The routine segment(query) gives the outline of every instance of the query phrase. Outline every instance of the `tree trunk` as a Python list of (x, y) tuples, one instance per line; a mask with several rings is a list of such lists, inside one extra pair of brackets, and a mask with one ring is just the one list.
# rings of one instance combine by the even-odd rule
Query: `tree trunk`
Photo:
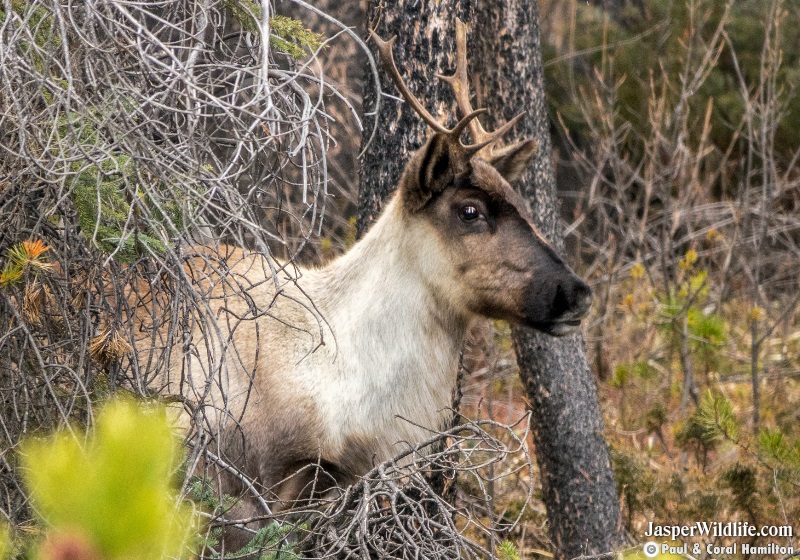
[[(582, 335), (555, 338), (518, 326), (511, 330), (521, 375), (532, 409), (531, 423), (536, 455), (542, 477), (543, 497), (547, 509), (551, 536), (560, 558), (567, 558), (609, 552), (622, 542), (623, 535), (616, 489), (595, 386), (587, 361)], [(508, 120), (521, 111), (526, 115), (512, 132), (517, 138), (534, 137), (539, 143), (539, 153), (522, 182), (521, 191), (530, 204), (539, 228), (562, 254), (564, 249), (552, 162), (548, 120), (545, 105), (537, 2), (530, 0), (499, 0), (491, 3), (479, 2), (471, 34), (475, 42), (471, 61), (473, 69), (481, 69), (478, 105), (488, 107), (488, 128), (495, 128), (500, 119)]]
[[(369, 0), (367, 11), (368, 27), (384, 40), (397, 36), (393, 51), (396, 65), (409, 88), (426, 107), (431, 114), (445, 124), (448, 119), (455, 120), (455, 102), (449, 87), (435, 75), (448, 72), (455, 48), (455, 18), (467, 19), (469, 0), (402, 0), (393, 3)], [(375, 117), (368, 114), (374, 110), (376, 92), (374, 83), (367, 78), (364, 96), (364, 133), (362, 149), (367, 149), (361, 161), (357, 221), (357, 237), (361, 237), (380, 213), (383, 205), (394, 191), (410, 155), (422, 146), (432, 131), (406, 102), (383, 96), (378, 117), (379, 124), (374, 137), (370, 139)], [(432, 488), (447, 500), (452, 500), (455, 487), (446, 485), (444, 472), (437, 472), (428, 481)], [(369, 41), (380, 70), (382, 92), (394, 96), (399, 95), (379, 60), (373, 43)], [(454, 397), (453, 408), (458, 411), (462, 371), (458, 371), (458, 394)]]

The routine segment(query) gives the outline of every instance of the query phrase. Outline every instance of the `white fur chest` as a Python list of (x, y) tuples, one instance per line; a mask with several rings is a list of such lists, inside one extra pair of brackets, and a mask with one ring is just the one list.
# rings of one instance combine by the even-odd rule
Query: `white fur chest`
[(414, 289), (415, 284), (399, 282), (391, 286), (385, 285), (371, 297), (352, 297), (346, 314), (329, 308), (324, 313), (331, 331), (329, 340), (305, 365), (305, 385), (316, 405), (322, 432), (322, 452), (334, 457), (346, 452), (351, 441), (358, 441), (361, 447), (368, 447), (372, 462), (386, 461), (409, 447), (427, 440), (450, 419), (463, 327), (459, 322), (444, 322), (432, 312), (434, 303), (429, 296)]
[(325, 324), (325, 344), (303, 360), (295, 370), (300, 375), (304, 393), (313, 401), (319, 426), (321, 452), (332, 459), (351, 452), (367, 455), (370, 463), (388, 460), (407, 448), (431, 438), (450, 418), (460, 348), (469, 318), (457, 314), (431, 289), (430, 272), (419, 262), (437, 258), (424, 253), (423, 243), (409, 236), (395, 217), (394, 200), (384, 216), (361, 242), (348, 253), (323, 269), (308, 271), (303, 278), (305, 291), (314, 302)]
[(323, 445), (332, 455), (346, 454), (348, 442), (356, 440), (371, 447), (375, 462), (387, 460), (407, 448), (430, 438), (435, 431), (442, 428), (451, 415), (452, 396), (456, 378), (457, 359), (439, 347), (413, 354), (395, 354), (397, 344), (386, 343), (385, 353), (367, 354), (351, 354), (346, 358), (340, 357), (332, 370), (335, 376), (327, 390), (315, 395), (325, 435)]

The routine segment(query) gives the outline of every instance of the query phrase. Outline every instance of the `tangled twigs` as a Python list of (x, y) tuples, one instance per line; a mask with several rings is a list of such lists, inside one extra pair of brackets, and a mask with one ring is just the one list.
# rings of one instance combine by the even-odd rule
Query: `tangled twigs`
[[(273, 514), (265, 504), (249, 517), (234, 519), (222, 504), (209, 518), (208, 530), (213, 533), (221, 528), (244, 530), (251, 541), (247, 552), (271, 555), (287, 550), (288, 558), (464, 558), (494, 558), (501, 538), (515, 531), (532, 496), (534, 468), (526, 445), (529, 420), (527, 414), (511, 426), (490, 420), (472, 421), (431, 436), (428, 440), (375, 467), (349, 488), (336, 487), (311, 501), (305, 500)], [(496, 512), (489, 488), (502, 486), (521, 497), (522, 507), (513, 514)], [(206, 452), (206, 474), (216, 472), (242, 478), (247, 493), (259, 491), (258, 484), (211, 454)], [(470, 491), (469, 500), (450, 500), (445, 498), (430, 482), (436, 473)], [(219, 554), (222, 550), (207, 546), (204, 556)]]
[[(334, 489), (312, 502), (299, 502), (295, 507), (270, 515), (268, 507), (248, 518), (234, 519), (225, 510), (210, 516), (209, 531), (221, 527), (237, 527), (246, 531), (253, 540), (250, 551), (268, 555), (288, 550), (289, 558), (355, 558), (367, 560), (374, 558), (492, 558), (500, 538), (513, 532), (520, 522), (533, 492), (533, 466), (527, 446), (528, 415), (511, 425), (490, 420), (472, 421), (431, 436), (428, 440), (375, 467), (351, 487)], [(523, 498), (521, 507), (514, 515), (496, 512), (489, 489), (490, 485), (501, 486)], [(442, 474), (452, 485), (456, 482), (470, 493), (470, 500), (453, 501), (443, 498), (430, 482), (434, 474)], [(230, 466), (207, 454), (207, 462), (237, 476)], [(219, 550), (207, 549), (205, 556), (219, 554)], [(257, 490), (252, 481), (246, 483), (248, 491)]]
[[(30, 513), (18, 484), (12, 453), (25, 434), (74, 422), (91, 426), (93, 404), (122, 387), (147, 396), (161, 390), (150, 383), (172, 354), (198, 352), (220, 340), (223, 331), (205, 303), (203, 286), (183, 270), (187, 253), (207, 262), (196, 269), (209, 277), (223, 277), (227, 269), (220, 255), (228, 245), (267, 255), (264, 279), (293, 283), (296, 269), (278, 264), (272, 254), (291, 262), (322, 223), (328, 186), (328, 150), (332, 143), (329, 115), (351, 112), (356, 123), (355, 105), (326, 81), (318, 55), (338, 34), (326, 39), (292, 19), (275, 14), (269, 3), (245, 0), (60, 2), (56, 0), (0, 1), (0, 449), (4, 449), (0, 466), (0, 511), (13, 522), (25, 521)], [(152, 351), (141, 360), (131, 354), (137, 342), (132, 319), (138, 306), (152, 335)], [(206, 373), (209, 379), (222, 378), (237, 352), (222, 342)], [(208, 341), (186, 339), (193, 326), (200, 326)], [(243, 297), (252, 286), (236, 285), (229, 289)], [(196, 416), (196, 433), (206, 430), (209, 423)], [(332, 113), (332, 102), (345, 107)], [(188, 390), (202, 397), (202, 387)]]
[[(496, 422), (467, 423), (437, 435), (391, 462), (376, 467), (356, 485), (315, 504), (276, 515), (266, 497), (248, 519), (228, 519), (234, 510), (223, 494), (221, 480), (232, 473), (249, 495), (267, 495), (257, 482), (237, 476), (236, 460), (215, 447), (218, 421), (237, 422), (240, 417), (225, 398), (209, 399), (211, 388), (223, 387), (233, 370), (246, 362), (231, 333), (271, 310), (257, 308), (249, 292), (264, 282), (289, 283), (297, 280), (293, 260), (317, 229), (324, 215), (331, 137), (329, 104), (338, 99), (349, 112), (355, 106), (330, 87), (316, 59), (327, 41), (274, 14), (267, 2), (199, 0), (61, 2), (54, 0), (0, 1), (0, 514), (16, 525), (30, 521), (29, 502), (16, 469), (14, 452), (24, 435), (70, 424), (92, 428), (94, 404), (120, 389), (148, 397), (171, 395), (187, 409), (191, 442), (183, 495), (197, 491), (212, 504), (206, 552), (231, 554), (214, 543), (219, 528), (235, 525), (260, 538), (255, 548), (286, 547), (316, 557), (474, 558), (492, 556), (500, 534), (513, 528), (521, 515), (497, 515), (491, 502), (492, 488), (505, 483), (530, 498), (532, 466), (522, 436)], [(456, 476), (474, 498), (454, 505), (435, 492), (428, 479), (433, 476), (451, 485)], [(231, 272), (242, 251), (267, 256), (257, 282)], [(213, 286), (220, 295), (241, 302), (242, 316), (216, 314), (209, 300)], [(158, 377), (170, 364), (183, 358), (186, 368), (205, 368), (200, 376)], [(256, 328), (255, 352), (266, 351)]]
[[(507, 534), (518, 524), (524, 510), (509, 519), (495, 513), (487, 488), (488, 483), (513, 485), (517, 494), (531, 499), (533, 466), (526, 446), (528, 419), (526, 415), (513, 426), (487, 420), (469, 422), (441, 433), (390, 461), (376, 466), (357, 483), (328, 500), (318, 503), (311, 509), (295, 509), (283, 515), (285, 519), (304, 520), (297, 534), (300, 541), (296, 546), (313, 558), (432, 558), (492, 558), (498, 535)], [(438, 471), (453, 480), (458, 477), (460, 484), (471, 489), (474, 499), (469, 503), (451, 503), (444, 499), (431, 487), (430, 476)]]

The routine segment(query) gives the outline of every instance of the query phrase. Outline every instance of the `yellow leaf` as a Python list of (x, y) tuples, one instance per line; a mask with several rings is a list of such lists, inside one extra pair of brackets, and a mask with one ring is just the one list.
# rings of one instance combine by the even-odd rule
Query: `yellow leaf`
[(623, 306), (628, 308), (632, 308), (634, 304), (634, 296), (631, 294), (626, 294), (622, 300), (622, 304)]
[(698, 254), (696, 250), (690, 248), (686, 253), (683, 259), (679, 263), (679, 267), (683, 270), (688, 270), (694, 265), (698, 258)]
[(716, 229), (712, 228), (706, 234), (706, 240), (710, 243), (715, 243), (724, 239), (724, 235)]
[(763, 321), (766, 317), (766, 313), (763, 308), (758, 306), (754, 306), (750, 312), (749, 316), (752, 321)]

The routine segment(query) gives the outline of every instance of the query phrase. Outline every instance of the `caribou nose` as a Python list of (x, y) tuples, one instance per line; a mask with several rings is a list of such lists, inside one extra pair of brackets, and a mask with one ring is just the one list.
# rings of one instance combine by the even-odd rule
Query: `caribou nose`
[(592, 291), (590, 287), (577, 276), (572, 276), (557, 286), (555, 297), (553, 303), (553, 316), (563, 320), (579, 320), (586, 316), (591, 306), (592, 300)]

